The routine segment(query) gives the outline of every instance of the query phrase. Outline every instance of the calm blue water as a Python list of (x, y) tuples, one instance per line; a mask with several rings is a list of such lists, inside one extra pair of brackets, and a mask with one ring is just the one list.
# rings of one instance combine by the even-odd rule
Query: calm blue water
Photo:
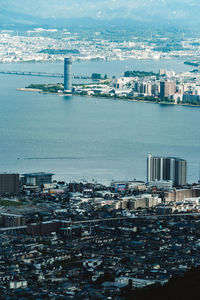
[[(132, 60), (130, 61), (119, 61), (97, 62), (73, 62), (73, 74), (80, 75), (90, 75), (93, 73), (101, 73), (102, 75), (106, 74), (110, 77), (114, 75), (119, 77), (119, 76), (123, 75), (124, 71), (129, 70), (141, 70), (153, 71), (158, 72), (162, 68), (169, 70), (173, 70), (177, 72), (188, 71), (195, 68), (187, 65), (184, 65), (182, 60)], [(63, 72), (63, 63), (28, 63), (26, 64), (0, 64), (0, 70), (20, 70), (36, 72), (42, 71), (51, 72)]]
[[(6, 75), (0, 75), (0, 172), (33, 172), (41, 171), (54, 172), (56, 179), (74, 180), (83, 179), (91, 180), (95, 179), (101, 182), (107, 182), (113, 179), (146, 179), (146, 159), (148, 152), (157, 155), (177, 156), (187, 160), (189, 169), (188, 176), (188, 182), (198, 181), (200, 155), (200, 108), (171, 106), (130, 102), (117, 100), (108, 100), (76, 96), (70, 97), (65, 97), (28, 92), (15, 91), (19, 87), (23, 87), (31, 83), (52, 82), (62, 81), (62, 79)], [(146, 70), (157, 70), (162, 67), (179, 71), (191, 69), (180, 62), (166, 61), (135, 61), (131, 62), (87, 63), (73, 63), (73, 74), (90, 74), (94, 72), (106, 73), (110, 75), (121, 75), (128, 65), (131, 64), (131, 69)], [(19, 64), (17, 65), (0, 65), (0, 69), (62, 72), (62, 64)]]

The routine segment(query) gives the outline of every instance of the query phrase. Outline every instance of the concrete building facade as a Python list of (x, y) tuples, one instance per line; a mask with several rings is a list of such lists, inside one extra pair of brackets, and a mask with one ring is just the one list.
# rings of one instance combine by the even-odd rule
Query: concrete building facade
[(181, 186), (186, 185), (187, 181), (187, 162), (184, 160), (179, 158), (171, 157), (154, 157), (150, 154), (149, 153), (147, 160), (147, 182), (165, 180), (171, 180), (174, 187), (175, 186)]
[(51, 184), (52, 182), (52, 176), (55, 174), (42, 172), (36, 172), (38, 173), (33, 173), (23, 174), (21, 178), (22, 183), (26, 185), (37, 186), (41, 186), (45, 184)]
[(163, 98), (168, 98), (170, 96), (175, 94), (176, 90), (176, 83), (172, 81), (161, 81), (160, 84), (160, 97)]
[(20, 182), (19, 178), (19, 174), (0, 174), (0, 195), (17, 195), (19, 192)]
[(71, 72), (72, 68), (72, 60), (69, 58), (65, 58), (64, 61), (64, 91), (67, 92), (71, 92), (72, 90), (72, 70)]

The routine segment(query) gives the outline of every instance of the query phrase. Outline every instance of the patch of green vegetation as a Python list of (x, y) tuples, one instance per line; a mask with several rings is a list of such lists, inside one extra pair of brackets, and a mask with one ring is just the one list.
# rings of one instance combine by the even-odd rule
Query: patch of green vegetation
[(94, 80), (101, 80), (102, 79), (107, 80), (108, 79), (108, 75), (106, 73), (102, 78), (102, 75), (98, 73), (92, 73), (91, 77), (93, 81)]
[(156, 76), (159, 75), (151, 71), (150, 72), (140, 71), (136, 71), (132, 70), (134, 71), (125, 71), (124, 73), (124, 77), (141, 77), (152, 76)]
[(185, 61), (184, 64), (198, 67), (200, 63), (198, 62)]
[(62, 90), (63, 92), (64, 88), (62, 84), (31, 84), (25, 88), (38, 89), (39, 89), (43, 91), (44, 92), (56, 93), (60, 90)]
[(92, 77), (91, 75), (92, 80), (98, 80), (102, 79), (102, 78), (101, 74), (97, 73), (92, 73)]
[(47, 85), (43, 84), (31, 84), (25, 88), (37, 89), (41, 89), (41, 90)]
[(46, 53), (52, 55), (56, 55), (56, 54), (60, 55), (73, 54), (71, 53), (75, 54), (79, 54), (80, 52), (79, 50), (75, 49), (44, 49), (39, 52), (40, 53)]
[(11, 206), (18, 207), (24, 205), (20, 202), (18, 202), (10, 200), (1, 200), (0, 198), (0, 206)]
[(82, 91), (80, 94), (80, 95), (85, 96), (87, 95), (87, 92), (86, 91)]

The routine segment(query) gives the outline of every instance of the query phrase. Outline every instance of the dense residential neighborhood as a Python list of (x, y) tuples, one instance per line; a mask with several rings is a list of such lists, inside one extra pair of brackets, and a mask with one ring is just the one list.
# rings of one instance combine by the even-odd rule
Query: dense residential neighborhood
[(0, 252), (1, 264), (0, 285), (1, 295), (16, 299), (23, 297), (30, 299), (104, 299), (109, 296), (113, 299), (123, 299), (124, 288), (128, 286), (132, 291), (136, 289), (154, 285), (164, 286), (173, 275), (182, 275), (193, 266), (198, 267), (200, 259), (199, 254), (200, 241), (199, 236), (200, 186), (196, 184), (182, 187), (172, 187), (172, 182), (160, 181), (147, 183), (140, 181), (127, 181), (111, 182), (109, 187), (96, 182), (76, 182), (52, 181), (53, 174), (40, 172), (20, 175), (16, 174), (0, 174), (1, 203), (0, 222), (1, 226), (0, 231), (1, 248)]
[[(103, 30), (94, 32), (87, 32), (87, 29), (83, 33), (69, 29), (54, 29), (34, 28), (34, 29), (21, 32), (14, 30), (5, 30), (1, 29), (0, 34), (1, 43), (0, 48), (0, 62), (5, 63), (32, 62), (62, 61), (66, 55), (70, 55), (75, 60), (80, 61), (101, 60), (105, 61), (110, 60), (152, 59), (164, 59), (181, 58), (185, 60), (196, 58), (197, 64), (200, 53), (199, 38), (195, 38), (185, 37), (176, 41), (172, 38), (164, 38), (161, 33), (160, 37), (157, 33), (153, 38), (150, 34), (147, 38), (139, 36), (140, 32), (126, 33), (127, 38), (122, 37), (122, 33)], [(116, 36), (115, 40), (112, 36)]]

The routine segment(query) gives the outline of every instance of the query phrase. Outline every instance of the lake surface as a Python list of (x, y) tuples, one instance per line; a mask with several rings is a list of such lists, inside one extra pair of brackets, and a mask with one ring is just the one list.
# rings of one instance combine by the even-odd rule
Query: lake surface
[[(196, 67), (189, 66), (183, 64), (183, 60), (132, 60), (130, 61), (123, 61), (91, 62), (93, 61), (85, 62), (74, 62), (72, 69), (74, 75), (90, 75), (93, 73), (101, 73), (102, 75), (106, 74), (111, 77), (112, 76), (116, 76), (118, 77), (124, 74), (124, 71), (131, 70), (137, 70), (144, 71), (142, 70), (151, 71), (159, 72), (159, 69), (173, 70), (177, 72), (180, 72), (192, 70)], [(63, 73), (63, 65), (62, 61), (57, 63), (29, 63), (23, 64), (25, 63), (17, 64), (0, 64), (0, 70), (14, 70), (23, 71), (42, 72), (40, 71), (50, 72), (54, 73), (59, 72)]]
[[(188, 181), (191, 182), (199, 180), (200, 142), (200, 107), (189, 107), (130, 102), (118, 100), (93, 98), (77, 96), (66, 96), (48, 95), (32, 92), (25, 92), (15, 91), (19, 87), (24, 87), (31, 83), (46, 83), (63, 81), (62, 79), (54, 78), (30, 77), (11, 75), (0, 75), (0, 172), (17, 172), (22, 173), (43, 171), (56, 173), (55, 179), (63, 179), (68, 181), (84, 179), (89, 180), (95, 179), (101, 182), (109, 182), (113, 179), (117, 180), (126, 179), (146, 180), (146, 159), (149, 152), (154, 155), (175, 156), (186, 159), (188, 163)], [(185, 65), (180, 61), (142, 61), (120, 62), (73, 63), (73, 74), (90, 75), (94, 72), (119, 76), (126, 70), (150, 70), (157, 71), (161, 68), (172, 69), (179, 71), (191, 70), (191, 67)], [(40, 64), (26, 64), (0, 65), (0, 70), (13, 70), (59, 72), (63, 72), (63, 65), (59, 63), (42, 63)]]

